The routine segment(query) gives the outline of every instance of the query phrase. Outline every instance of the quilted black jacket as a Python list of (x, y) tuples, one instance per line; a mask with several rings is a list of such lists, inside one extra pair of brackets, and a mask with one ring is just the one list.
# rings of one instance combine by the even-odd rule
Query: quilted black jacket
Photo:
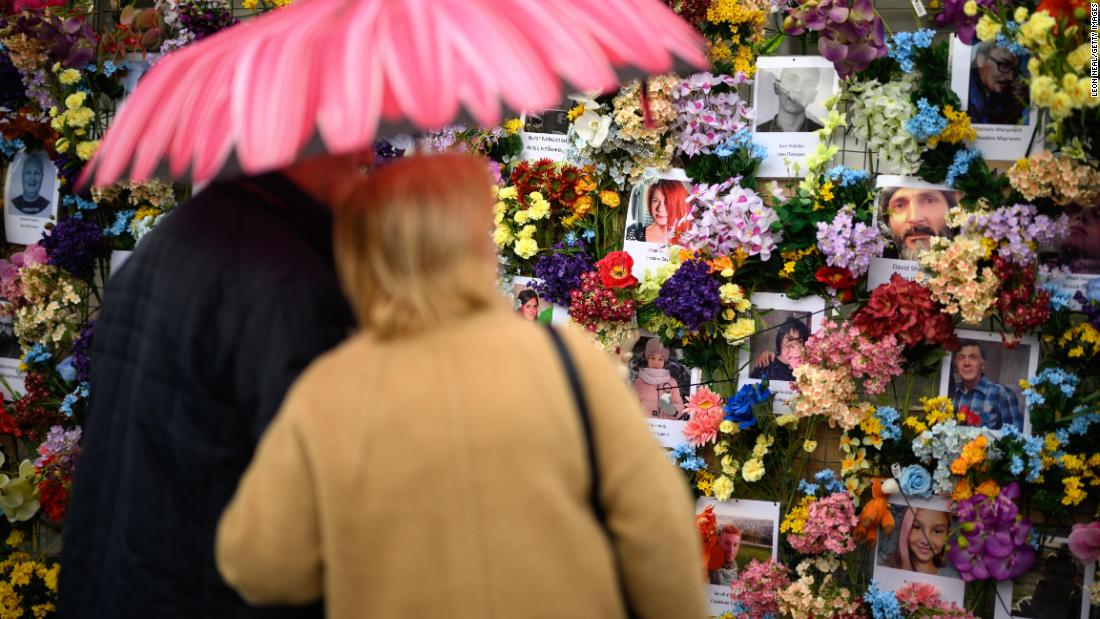
[(219, 577), (214, 562), (215, 528), (261, 435), (293, 380), (311, 360), (346, 337), (353, 319), (336, 279), (332, 262), (330, 213), (282, 175), (271, 174), (244, 181), (214, 185), (177, 209), (149, 235), (109, 283), (93, 338), (91, 401), (63, 539), (59, 616), (69, 618), (155, 617), (160, 618), (319, 617), (322, 609), (256, 609), (248, 607)]

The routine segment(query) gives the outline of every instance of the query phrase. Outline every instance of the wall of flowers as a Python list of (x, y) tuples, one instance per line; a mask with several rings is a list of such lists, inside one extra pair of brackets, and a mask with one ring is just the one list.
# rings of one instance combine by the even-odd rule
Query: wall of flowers
[[(915, 29), (892, 31), (870, 0), (674, 0), (669, 4), (707, 37), (711, 73), (654, 76), (611, 93), (577, 94), (543, 115), (515, 118), (494, 129), (455, 127), (425, 135), (378, 142), (378, 165), (413, 151), (470, 151), (486, 155), (497, 184), (491, 236), (501, 251), (501, 290), (527, 319), (577, 327), (619, 360), (651, 427), (697, 497), (697, 526), (704, 549), (700, 566), (714, 617), (898, 617), (1083, 618), (1100, 616), (1096, 566), (1100, 550), (1100, 174), (1096, 141), (1100, 127), (1089, 6), (1077, 0), (915, 0)], [(5, 253), (0, 263), (0, 537), (0, 617), (50, 617), (59, 570), (56, 559), (89, 385), (89, 344), (105, 281), (141, 238), (190, 193), (190, 188), (156, 181), (76, 192), (72, 184), (125, 95), (158, 56), (237, 23), (228, 6), (206, 0), (167, 0), (152, 7), (94, 16), (89, 5), (53, 0), (0, 0), (0, 158), (3, 165)], [(246, 7), (250, 12), (279, 8), (267, 0)]]

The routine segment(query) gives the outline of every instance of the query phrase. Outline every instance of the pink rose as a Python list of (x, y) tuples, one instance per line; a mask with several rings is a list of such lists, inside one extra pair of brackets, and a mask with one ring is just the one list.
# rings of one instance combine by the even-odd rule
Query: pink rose
[(1100, 556), (1100, 521), (1086, 524), (1075, 524), (1068, 538), (1068, 545), (1074, 555), (1087, 564), (1096, 561)]

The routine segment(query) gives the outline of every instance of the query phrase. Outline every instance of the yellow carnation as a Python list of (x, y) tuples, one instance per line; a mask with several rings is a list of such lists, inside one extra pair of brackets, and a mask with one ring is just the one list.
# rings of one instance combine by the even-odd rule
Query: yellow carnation
[(729, 477), (722, 475), (715, 480), (712, 485), (712, 490), (715, 498), (720, 501), (727, 501), (731, 497), (733, 489), (733, 482)]
[(812, 453), (817, 450), (818, 445), (817, 441), (806, 439), (803, 444), (803, 450), (807, 453)]
[(532, 238), (525, 238), (517, 240), (513, 248), (514, 252), (520, 257), (524, 259), (529, 259), (538, 253), (538, 243)]
[(749, 482), (755, 482), (762, 478), (765, 472), (765, 468), (763, 464), (760, 460), (754, 458), (745, 462), (741, 472), (743, 479)]
[(500, 200), (515, 199), (517, 196), (517, 189), (513, 186), (508, 186), (498, 190), (497, 194), (497, 198)]
[(1001, 32), (1002, 28), (1001, 24), (986, 14), (980, 18), (976, 26), (976, 35), (982, 42), (995, 40), (997, 35)]
[(736, 429), (736, 425), (730, 420), (723, 420), (720, 424), (719, 431), (724, 434), (733, 434)]
[(528, 220), (530, 216), (528, 210), (518, 210), (513, 216), (514, 221), (518, 224), (525, 224)]
[(86, 93), (82, 92), (77, 92), (66, 97), (65, 102), (66, 107), (70, 109), (75, 109), (83, 106), (86, 99)]
[[(550, 211), (550, 203), (544, 199), (541, 199), (541, 195), (539, 195), (539, 199), (534, 199), (530, 200), (531, 207), (528, 210), (529, 217), (534, 220), (540, 220), (548, 216)], [(530, 195), (534, 196), (536, 192)]]
[(493, 232), (493, 241), (498, 247), (502, 248), (508, 244), (512, 239), (512, 235), (510, 229), (506, 226), (502, 225), (498, 225)]
[(59, 81), (64, 85), (72, 85), (76, 83), (80, 80), (80, 72), (74, 69), (64, 69), (59, 75)]
[(514, 135), (522, 128), (522, 123), (519, 118), (513, 118), (508, 120), (503, 123), (503, 127), (509, 136)]
[(1016, 9), (1013, 16), (1014, 20), (1018, 23), (1022, 23), (1026, 20), (1028, 15), (1028, 11), (1026, 7), (1021, 6)]
[(728, 343), (734, 344), (752, 335), (756, 332), (756, 326), (754, 321), (749, 318), (743, 318), (729, 324), (725, 327), (722, 334)]
[(537, 229), (533, 224), (527, 224), (517, 233), (517, 238), (521, 239), (525, 239), (532, 238)]
[(89, 141), (77, 143), (76, 150), (77, 156), (82, 160), (86, 161), (91, 159), (94, 155), (99, 145), (99, 140)]
[(974, 16), (978, 14), (978, 9), (977, 4), (975, 0), (968, 0), (964, 5), (964, 13), (968, 16)]

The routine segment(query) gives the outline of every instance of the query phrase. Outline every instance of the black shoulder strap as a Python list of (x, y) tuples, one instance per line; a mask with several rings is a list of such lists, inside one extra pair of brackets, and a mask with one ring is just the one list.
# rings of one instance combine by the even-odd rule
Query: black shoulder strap
[(585, 437), (587, 459), (591, 473), (590, 503), (595, 516), (609, 541), (616, 568), (616, 578), (627, 617), (634, 619), (637, 615), (634, 610), (624, 585), (622, 571), (619, 565), (614, 535), (609, 526), (607, 515), (600, 499), (600, 478), (591, 419), (582, 384), (573, 359), (559, 333), (549, 325), (544, 325), (558, 355), (574, 398), (575, 403), (580, 419)]
[(573, 359), (559, 333), (548, 325), (544, 325), (554, 345), (569, 384), (581, 422), (586, 444), (586, 454), (592, 478), (590, 496), (590, 501), (597, 518), (603, 527), (607, 529), (607, 519), (600, 498), (600, 479), (596, 455), (591, 419), (582, 385)]

